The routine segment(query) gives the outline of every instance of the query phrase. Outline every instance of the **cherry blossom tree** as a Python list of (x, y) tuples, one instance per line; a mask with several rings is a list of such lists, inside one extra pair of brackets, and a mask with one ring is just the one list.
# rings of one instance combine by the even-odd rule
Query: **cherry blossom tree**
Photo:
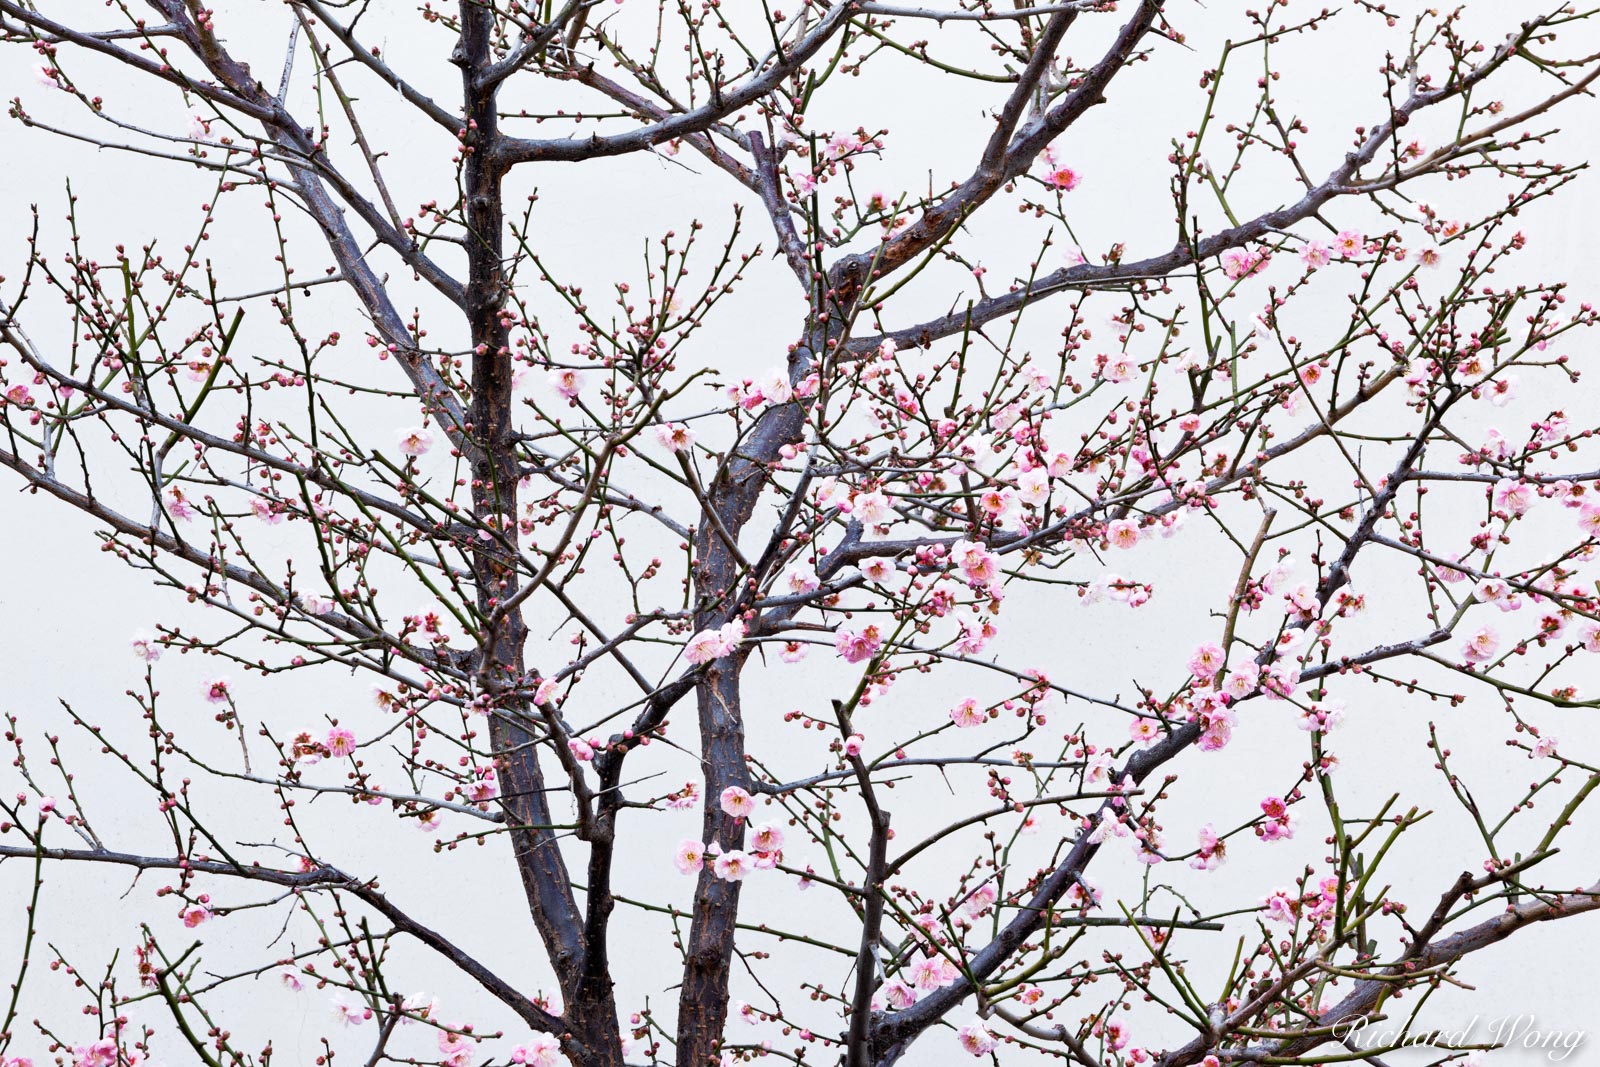
[[(247, 996), (264, 982), (339, 1005), (305, 1047), (321, 1062), (645, 1064), (1027, 1062), (1177, 1066), (1359, 1059), (1425, 1038), (1444, 1061), (1476, 1047), (1436, 1036), (1429, 997), (1472, 976), (1473, 955), (1531, 926), (1600, 907), (1597, 872), (1559, 850), (1600, 770), (1556, 733), (1582, 734), (1600, 628), (1593, 561), (1600, 520), (1593, 395), (1580, 385), (1594, 306), (1541, 273), (1523, 223), (1582, 188), (1557, 124), (1594, 122), (1591, 11), (1529, 2), (1444, 13), (1358, 0), (1341, 12), (1270, 0), (1252, 12), (1166, 0), (957, 1), (926, 7), (856, 0), (463, 0), (443, 3), (0, 0), (7, 64), (38, 76), (10, 102), (4, 158), (34, 160), (42, 207), (6, 203), (0, 305), (0, 458), (26, 524), (70, 508), (94, 520), (101, 548), (155, 583), (125, 698), (67, 711), (94, 765), (26, 707), (10, 708), (0, 856), (20, 949), (0, 1028), (0, 1063), (268, 1065), (276, 1039)], [(149, 918), (92, 962), (56, 950), (40, 902), (74, 873), (138, 900)], [(167, 166), (173, 203), (92, 225), (47, 162), (72, 141), (110, 166)], [(1121, 195), (1096, 136), (1152, 130), (1165, 200)], [(1408, 724), (1428, 734), (1404, 781), (1370, 777), (1338, 750)], [(430, 859), (378, 874), (345, 861), (352, 842), (424, 837)], [(486, 914), (524, 965), (511, 972), (452, 932), (463, 908)], [(1431, 833), (1453, 839), (1460, 864), (1426, 881), (1403, 862)], [(492, 856), (505, 881), (440, 888), (471, 845)], [(1335, 76), (1355, 120), (1340, 128), (1299, 118)], [(1133, 637), (1118, 662), (1079, 668), (1088, 633), (1119, 628)], [(647, 227), (587, 257), (593, 219), (614, 210)], [(1461, 762), (1520, 782), (1508, 803), (1480, 801)], [(471, 984), (476, 1000), (412, 995), (428, 973)], [(302, 672), (332, 679), (319, 706), (281, 696)], [(184, 661), (206, 663), (199, 692), (162, 687)], [(270, 841), (231, 827), (250, 809), (277, 821)], [(1241, 851), (1271, 880), (1218, 881)], [(88, 795), (83, 776), (120, 782), (114, 808)], [(1104, 240), (1137, 216), (1159, 243)], [(1167, 69), (1159, 107), (1122, 106)], [(1457, 803), (1427, 811), (1412, 798), (1428, 780)], [(1341, 63), (1296, 76), (1339, 33)], [(1379, 1017), (1399, 1036), (1364, 1044), (1354, 1026)], [(129, 639), (84, 628), (85, 654)], [(646, 958), (675, 976), (642, 989)]]

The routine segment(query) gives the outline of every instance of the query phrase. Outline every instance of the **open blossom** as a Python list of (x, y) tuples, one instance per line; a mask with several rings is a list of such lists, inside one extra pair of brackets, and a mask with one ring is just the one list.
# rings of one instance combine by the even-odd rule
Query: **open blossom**
[(306, 595), (301, 598), (301, 605), (308, 614), (319, 616), (331, 614), (335, 609), (336, 603), (330, 598), (313, 595)]
[(867, 526), (875, 526), (893, 521), (895, 516), (889, 497), (881, 491), (858, 493), (851, 502), (851, 515)]
[(1226, 859), (1226, 842), (1219, 837), (1213, 825), (1208, 823), (1198, 831), (1198, 852), (1189, 862), (1190, 866), (1198, 870), (1211, 870), (1221, 865)]
[(732, 850), (718, 855), (713, 864), (713, 873), (720, 879), (727, 881), (741, 881), (755, 868), (755, 861), (748, 853), (738, 850)]
[(423, 427), (414, 427), (400, 432), (398, 447), (402, 454), (415, 457), (424, 455), (432, 448), (434, 441), (433, 432)]
[(1323, 701), (1313, 702), (1301, 713), (1299, 724), (1301, 729), (1314, 733), (1326, 733), (1343, 720), (1344, 707), (1341, 701)]
[(751, 828), (750, 846), (753, 851), (760, 853), (775, 853), (781, 851), (784, 841), (784, 836), (782, 830), (773, 824), (761, 824)]
[(982, 545), (966, 540), (960, 540), (951, 547), (950, 558), (967, 582), (972, 585), (992, 588), (998, 584), (1000, 574), (998, 557)]
[(115, 1067), (119, 1058), (118, 1044), (110, 1039), (104, 1039), (87, 1046), (79, 1046), (74, 1049), (74, 1067)]
[(882, 644), (879, 628), (874, 624), (866, 627), (858, 633), (842, 629), (837, 632), (835, 642), (838, 654), (848, 662), (853, 664), (869, 659), (878, 652)]
[(1161, 731), (1157, 721), (1140, 716), (1135, 718), (1130, 722), (1129, 731), (1130, 738), (1147, 745), (1152, 743), (1160, 737)]
[(1525, 514), (1530, 508), (1534, 498), (1533, 488), (1528, 484), (1508, 479), (1503, 479), (1495, 484), (1493, 491), (1493, 500), (1496, 508), (1510, 515), (1519, 516)]
[(1507, 612), (1518, 610), (1522, 605), (1521, 599), (1504, 580), (1497, 578), (1481, 579), (1474, 587), (1473, 594), (1477, 601), (1495, 605), (1499, 610)]
[(1265, 253), (1255, 249), (1245, 248), (1232, 248), (1222, 253), (1220, 259), (1225, 276), (1230, 279), (1237, 280), (1259, 272), (1267, 265), (1268, 257)]
[(574, 400), (579, 394), (584, 384), (582, 375), (574, 369), (564, 368), (551, 371), (547, 377), (550, 387), (559, 395), (568, 400)]
[(1108, 806), (1102, 808), (1091, 832), (1088, 839), (1091, 844), (1100, 844), (1112, 837), (1127, 837), (1130, 831), (1113, 808)]
[(881, 992), (888, 1005), (898, 1010), (903, 1010), (916, 1002), (918, 995), (915, 989), (901, 978), (892, 978), (882, 986)]
[(494, 767), (484, 767), (479, 772), (479, 777), (468, 785), (465, 790), (467, 798), (474, 803), (482, 804), (494, 799), (498, 794), (498, 790)]
[(950, 719), (959, 728), (966, 728), (975, 727), (987, 721), (988, 716), (987, 712), (974, 698), (968, 697), (957, 703), (950, 712)]
[(895, 568), (893, 561), (886, 557), (874, 557), (862, 562), (859, 569), (864, 577), (873, 582), (883, 583), (895, 574)]
[(991, 907), (998, 898), (998, 890), (993, 882), (985, 882), (974, 889), (962, 906), (963, 910), (972, 917), (980, 917), (988, 913)]
[(965, 655), (975, 655), (982, 652), (987, 645), (997, 634), (997, 629), (987, 617), (981, 619), (964, 610), (955, 616), (960, 631), (954, 647), (958, 652)]
[(755, 802), (750, 793), (742, 788), (735, 786), (729, 786), (722, 791), (719, 797), (719, 806), (724, 813), (736, 819), (742, 819), (748, 817), (755, 809)]
[(130, 642), (134, 655), (145, 662), (150, 663), (157, 662), (161, 657), (163, 651), (155, 638), (142, 634), (137, 636)]
[(819, 587), (820, 583), (814, 571), (809, 568), (801, 567), (789, 572), (783, 580), (792, 594), (800, 595), (814, 591)]
[(341, 727), (335, 727), (329, 730), (324, 746), (331, 758), (343, 758), (353, 755), (356, 750), (356, 739), (354, 734), (351, 730)]
[(437, 1040), (442, 1062), (448, 1067), (467, 1067), (471, 1063), (475, 1046), (474, 1042), (465, 1036), (444, 1030), (439, 1030)]
[(1580, 642), (1583, 648), (1590, 652), (1600, 652), (1600, 623), (1591, 623), (1584, 626), (1580, 634)]
[(180, 913), (180, 917), (186, 927), (191, 928), (198, 927), (211, 918), (212, 914), (206, 906), (197, 904), (184, 908)]
[(335, 1019), (347, 1026), (357, 1026), (372, 1018), (373, 1013), (371, 1009), (364, 1004), (348, 1002), (341, 994), (333, 999), (333, 1012)]
[(1197, 680), (1208, 683), (1224, 665), (1226, 657), (1223, 648), (1213, 643), (1208, 643), (1197, 647), (1188, 664), (1191, 675)]
[(958, 1038), (963, 1048), (974, 1056), (983, 1056), (991, 1052), (998, 1045), (995, 1037), (980, 1023), (973, 1023), (961, 1028), (958, 1032)]
[(229, 679), (224, 678), (218, 678), (206, 683), (205, 697), (208, 702), (215, 704), (222, 704), (227, 703), (231, 695)]
[(1309, 241), (1301, 250), (1300, 257), (1307, 266), (1316, 268), (1325, 266), (1332, 260), (1328, 246), (1319, 241)]
[(559, 1067), (564, 1058), (560, 1052), (559, 1041), (554, 1035), (546, 1033), (537, 1033), (532, 1037), (527, 1045), (514, 1047), (510, 1056), (512, 1063), (531, 1065), (531, 1067)]
[(704, 864), (705, 854), (705, 847), (702, 842), (694, 839), (685, 839), (679, 844), (674, 857), (674, 862), (680, 873), (687, 874), (695, 873), (701, 870)]
[(1069, 192), (1077, 188), (1081, 181), (1081, 174), (1072, 167), (1063, 166), (1054, 169), (1047, 174), (1044, 179), (1045, 184), (1056, 189)]
[(736, 619), (717, 628), (700, 631), (691, 638), (685, 648), (685, 658), (692, 664), (698, 665), (726, 656), (735, 650), (745, 635), (746, 627), (742, 620)]
[(909, 970), (910, 981), (916, 989), (926, 991), (940, 988), (953, 982), (960, 972), (943, 956), (922, 956), (914, 961)]
[(1554, 755), (1557, 749), (1558, 740), (1555, 736), (1546, 735), (1538, 739), (1531, 748), (1530, 753), (1532, 758), (1544, 758)]
[(1279, 888), (1263, 900), (1263, 905), (1269, 920), (1286, 924), (1292, 924), (1295, 920), (1295, 913), (1298, 909), (1298, 901), (1288, 890)]
[(1492, 659), (1499, 647), (1499, 636), (1492, 627), (1486, 625), (1470, 634), (1462, 650), (1462, 657), (1469, 662), (1478, 663)]
[(173, 518), (179, 521), (188, 521), (196, 517), (197, 511), (179, 486), (173, 485), (168, 487), (165, 493), (166, 501), (166, 510)]
[(654, 428), (654, 434), (658, 443), (667, 450), (675, 453), (685, 451), (692, 446), (694, 439), (694, 432), (684, 424), (674, 422), (660, 425)]
[(1332, 249), (1336, 254), (1347, 258), (1355, 256), (1361, 253), (1365, 243), (1363, 237), (1358, 231), (1350, 230), (1339, 231), (1332, 244)]
[(1497, 407), (1505, 407), (1516, 397), (1519, 380), (1518, 376), (1513, 374), (1503, 374), (1492, 381), (1485, 383), (1490, 403)]
[(1108, 524), (1106, 528), (1106, 539), (1114, 547), (1121, 549), (1128, 549), (1137, 545), (1140, 535), (1138, 524), (1132, 520), (1124, 519), (1117, 519)]
[(1099, 376), (1104, 380), (1114, 384), (1120, 384), (1130, 381), (1138, 371), (1138, 364), (1126, 356), (1117, 358), (1108, 358), (1099, 372)]
[(1043, 506), (1048, 500), (1051, 486), (1049, 471), (1043, 467), (1036, 467), (1019, 475), (1017, 480), (1018, 484), (1017, 496), (1022, 503), (1035, 507)]
[(23, 407), (29, 406), (32, 402), (31, 392), (26, 385), (19, 383), (7, 388), (3, 395), (7, 402)]

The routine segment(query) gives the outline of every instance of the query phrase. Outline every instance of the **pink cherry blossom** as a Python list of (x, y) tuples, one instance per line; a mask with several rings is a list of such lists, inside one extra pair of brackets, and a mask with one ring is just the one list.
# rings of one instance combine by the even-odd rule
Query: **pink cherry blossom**
[(755, 801), (749, 792), (739, 786), (729, 786), (722, 791), (719, 797), (719, 806), (724, 813), (736, 819), (745, 819), (755, 810)]
[(733, 652), (743, 639), (746, 629), (743, 620), (734, 620), (717, 628), (700, 631), (691, 637), (685, 648), (685, 659), (692, 664), (699, 665), (721, 658)]
[(685, 424), (673, 422), (656, 426), (653, 432), (658, 443), (667, 451), (675, 453), (687, 451), (693, 445), (694, 433)]
[(408, 456), (416, 457), (424, 455), (432, 448), (434, 441), (433, 433), (425, 427), (413, 427), (400, 432), (398, 448), (401, 453)]
[(998, 585), (1000, 576), (999, 559), (983, 545), (970, 541), (962, 540), (955, 543), (950, 550), (950, 558), (967, 582), (972, 586), (992, 589)]
[(1267, 253), (1249, 248), (1232, 248), (1222, 253), (1220, 258), (1225, 276), (1230, 279), (1237, 280), (1259, 272), (1264, 269), (1268, 261)]
[(559, 1041), (554, 1035), (546, 1033), (535, 1033), (526, 1045), (516, 1046), (512, 1051), (510, 1059), (513, 1063), (530, 1065), (530, 1067), (560, 1067), (564, 1058), (560, 1051)]
[(862, 562), (860, 566), (861, 575), (871, 581), (881, 583), (888, 581), (895, 573), (895, 566), (891, 559), (884, 557), (874, 557)]
[(705, 846), (698, 839), (685, 839), (679, 844), (674, 857), (674, 862), (678, 870), (684, 874), (696, 873), (703, 868), (705, 856)]
[(1074, 191), (1081, 182), (1081, 174), (1072, 167), (1063, 166), (1055, 169), (1048, 173), (1044, 179), (1045, 183), (1052, 188), (1066, 192)]
[(462, 1035), (440, 1029), (437, 1036), (437, 1041), (442, 1063), (448, 1067), (467, 1067), (471, 1063), (476, 1046), (472, 1041)]
[(584, 382), (582, 374), (576, 370), (567, 368), (551, 370), (546, 378), (552, 390), (562, 397), (568, 400), (575, 400), (583, 388)]
[(879, 630), (874, 623), (857, 632), (841, 629), (836, 632), (835, 643), (838, 654), (848, 662), (854, 664), (871, 658), (881, 649), (882, 642)]
[(761, 853), (775, 853), (781, 851), (784, 843), (784, 834), (780, 828), (772, 824), (761, 824), (751, 828), (750, 835), (750, 847), (753, 851)]
[(167, 512), (176, 520), (186, 522), (191, 520), (199, 513), (179, 486), (173, 485), (167, 488), (165, 492), (165, 503)]
[(750, 874), (755, 867), (754, 859), (748, 853), (738, 850), (732, 850), (716, 856), (713, 866), (713, 872), (717, 878), (727, 881), (741, 881)]
[(1129, 727), (1129, 735), (1133, 740), (1147, 745), (1153, 743), (1161, 737), (1161, 729), (1155, 720), (1144, 717), (1136, 717), (1131, 720)]
[(957, 703), (950, 712), (950, 719), (958, 728), (969, 728), (978, 726), (987, 721), (988, 717), (987, 711), (981, 707), (974, 698), (968, 697)]
[(86, 1046), (81, 1046), (74, 1049), (75, 1067), (115, 1067), (120, 1057), (118, 1047), (115, 1041), (108, 1039), (103, 1039)]
[(1225, 664), (1226, 654), (1220, 646), (1213, 643), (1207, 643), (1197, 647), (1188, 662), (1188, 667), (1192, 677), (1203, 682), (1209, 682)]
[(987, 645), (997, 634), (997, 629), (989, 619), (978, 617), (964, 610), (956, 615), (956, 621), (960, 632), (955, 644), (956, 650), (965, 655), (976, 655), (982, 652)]
[(985, 1027), (982, 1023), (975, 1022), (963, 1027), (958, 1031), (958, 1039), (965, 1050), (975, 1057), (989, 1054), (997, 1046), (997, 1040)]
[(926, 991), (940, 988), (953, 982), (959, 973), (949, 961), (940, 956), (923, 956), (914, 961), (909, 969), (910, 982), (917, 990)]
[(1510, 515), (1517, 516), (1525, 514), (1531, 506), (1534, 496), (1533, 488), (1528, 484), (1507, 479), (1503, 479), (1495, 484), (1493, 491), (1493, 500), (1496, 508)]
[(329, 730), (324, 745), (330, 757), (335, 758), (343, 758), (351, 756), (356, 752), (356, 738), (354, 733), (346, 727), (335, 727)]
[(1313, 240), (1306, 243), (1300, 251), (1300, 258), (1308, 267), (1319, 268), (1327, 265), (1331, 260), (1330, 248), (1320, 241)]
[(495, 770), (491, 767), (486, 767), (479, 770), (478, 777), (467, 785), (465, 791), (468, 799), (477, 804), (484, 804), (498, 796), (498, 789)]
[(1121, 549), (1128, 549), (1137, 545), (1140, 538), (1140, 531), (1137, 523), (1127, 519), (1117, 519), (1106, 525), (1106, 540), (1114, 547)]
[(1481, 663), (1493, 658), (1499, 647), (1500, 640), (1497, 632), (1491, 626), (1485, 625), (1470, 633), (1462, 649), (1462, 657), (1470, 663)]
[(898, 1010), (902, 1010), (914, 1004), (918, 998), (916, 990), (904, 980), (897, 977), (886, 981), (882, 988), (882, 993), (888, 1005)]
[(893, 522), (895, 515), (890, 498), (881, 491), (871, 491), (858, 494), (851, 500), (851, 515), (868, 527)]
[(210, 704), (227, 704), (231, 697), (230, 681), (224, 677), (219, 677), (205, 684), (205, 698)]

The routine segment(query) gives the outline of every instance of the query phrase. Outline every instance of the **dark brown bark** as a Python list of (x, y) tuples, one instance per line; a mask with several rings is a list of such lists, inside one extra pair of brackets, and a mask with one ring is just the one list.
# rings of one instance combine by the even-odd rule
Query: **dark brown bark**
[(468, 137), (464, 169), (469, 267), (465, 301), (473, 348), (470, 436), (480, 445), (474, 458), (472, 492), (476, 519), (500, 537), (476, 550), (472, 561), (484, 631), (479, 652), (481, 687), (491, 700), (491, 742), (496, 755), (505, 807), (511, 819), (513, 847), (532, 915), (561, 988), (566, 1036), (564, 1049), (577, 1067), (616, 1067), (623, 1062), (611, 979), (604, 969), (604, 923), (591, 923), (587, 932), (601, 944), (586, 945), (585, 928), (556, 833), (525, 690), (527, 628), (520, 605), (505, 606), (520, 589), (513, 551), (517, 535), (518, 489), (509, 333), (502, 317), (508, 291), (503, 269), (503, 174), (494, 83), (483, 78), (491, 63), (492, 10), (470, 0), (462, 0), (460, 42), (452, 59), (462, 70)]

